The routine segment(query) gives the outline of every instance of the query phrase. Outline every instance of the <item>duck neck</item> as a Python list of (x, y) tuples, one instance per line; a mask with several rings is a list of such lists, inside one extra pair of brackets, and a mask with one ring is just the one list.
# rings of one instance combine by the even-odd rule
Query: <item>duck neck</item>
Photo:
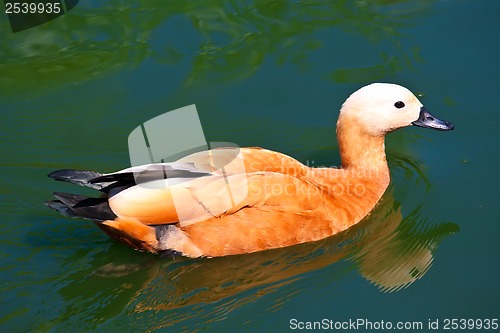
[(380, 182), (387, 186), (389, 182), (389, 171), (385, 152), (384, 135), (372, 135), (363, 130), (362, 126), (354, 119), (350, 119), (342, 116), (337, 123), (337, 134), (342, 166), (343, 170), (367, 172), (370, 178), (374, 177)]

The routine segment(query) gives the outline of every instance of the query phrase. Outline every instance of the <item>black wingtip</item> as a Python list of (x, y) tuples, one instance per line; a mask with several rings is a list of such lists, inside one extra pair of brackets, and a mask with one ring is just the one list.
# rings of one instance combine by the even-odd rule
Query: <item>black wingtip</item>
[(56, 180), (61, 181), (72, 183), (78, 185), (87, 187), (99, 190), (103, 188), (105, 184), (94, 184), (90, 182), (92, 179), (103, 176), (102, 174), (97, 172), (85, 170), (62, 169), (51, 172), (47, 176)]
[(65, 169), (61, 169), (52, 172), (48, 174), (48, 177), (53, 178), (58, 180), (81, 179), (89, 180), (98, 177), (102, 176), (102, 174), (98, 172), (86, 170)]

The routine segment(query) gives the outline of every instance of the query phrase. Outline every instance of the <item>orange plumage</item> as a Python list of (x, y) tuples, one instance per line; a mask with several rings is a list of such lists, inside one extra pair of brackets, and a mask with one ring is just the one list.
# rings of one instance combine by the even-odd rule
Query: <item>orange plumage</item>
[[(130, 180), (130, 170), (104, 175), (87, 171), (64, 170), (53, 172), (50, 177), (95, 188), (107, 194), (106, 198), (90, 200), (84, 197), (60, 193), (55, 194), (58, 200), (47, 202), (48, 206), (70, 217), (81, 217), (91, 219), (110, 236), (138, 249), (152, 252), (173, 251), (191, 257), (212, 257), (248, 253), (319, 240), (345, 230), (361, 220), (373, 209), (382, 196), (390, 181), (384, 146), (385, 133), (401, 127), (414, 125), (444, 130), (454, 129), (452, 124), (430, 116), (413, 94), (403, 87), (389, 84), (372, 84), (357, 91), (343, 104), (337, 125), (337, 135), (343, 168), (311, 168), (284, 154), (260, 148), (241, 148), (232, 163), (226, 165), (223, 173), (215, 168), (214, 158), (224, 159), (224, 154), (196, 153), (170, 164), (159, 165), (171, 168), (190, 166), (185, 172), (203, 172), (204, 176), (190, 179), (187, 183), (166, 183), (162, 186), (142, 186)], [(242, 199), (226, 209), (227, 190)], [(244, 166), (244, 171), (234, 166), (236, 162)], [(398, 101), (404, 102), (404, 107), (399, 107)]]

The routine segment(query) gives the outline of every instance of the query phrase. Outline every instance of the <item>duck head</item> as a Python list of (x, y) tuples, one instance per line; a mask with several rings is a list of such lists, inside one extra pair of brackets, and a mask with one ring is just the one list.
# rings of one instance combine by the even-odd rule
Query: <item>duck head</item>
[(355, 92), (346, 100), (341, 109), (339, 119), (346, 118), (353, 120), (361, 126), (366, 133), (375, 136), (385, 135), (387, 133), (402, 127), (413, 126), (425, 127), (443, 131), (454, 129), (454, 125), (447, 121), (441, 120), (432, 115), (428, 111), (411, 91), (399, 85), (386, 83), (373, 83), (360, 89)]

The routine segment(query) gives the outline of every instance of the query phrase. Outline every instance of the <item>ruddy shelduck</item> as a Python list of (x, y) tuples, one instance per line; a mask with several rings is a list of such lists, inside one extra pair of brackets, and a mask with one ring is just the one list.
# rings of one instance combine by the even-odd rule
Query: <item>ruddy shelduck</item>
[[(65, 216), (90, 219), (108, 235), (138, 250), (192, 257), (214, 257), (249, 253), (320, 240), (345, 230), (357, 223), (370, 213), (385, 192), (390, 180), (384, 145), (385, 134), (397, 129), (413, 125), (441, 130), (453, 130), (453, 124), (432, 116), (409, 90), (399, 85), (384, 83), (374, 83), (357, 90), (343, 103), (337, 122), (337, 136), (342, 166), (338, 168), (311, 168), (284, 154), (260, 148), (221, 149), (195, 153), (171, 163), (160, 163), (134, 167), (108, 174), (77, 170), (60, 170), (50, 173), (48, 177), (100, 190), (103, 194), (99, 199), (64, 193), (53, 193), (56, 199), (45, 204)], [(239, 198), (228, 203), (228, 189), (232, 198)]]

